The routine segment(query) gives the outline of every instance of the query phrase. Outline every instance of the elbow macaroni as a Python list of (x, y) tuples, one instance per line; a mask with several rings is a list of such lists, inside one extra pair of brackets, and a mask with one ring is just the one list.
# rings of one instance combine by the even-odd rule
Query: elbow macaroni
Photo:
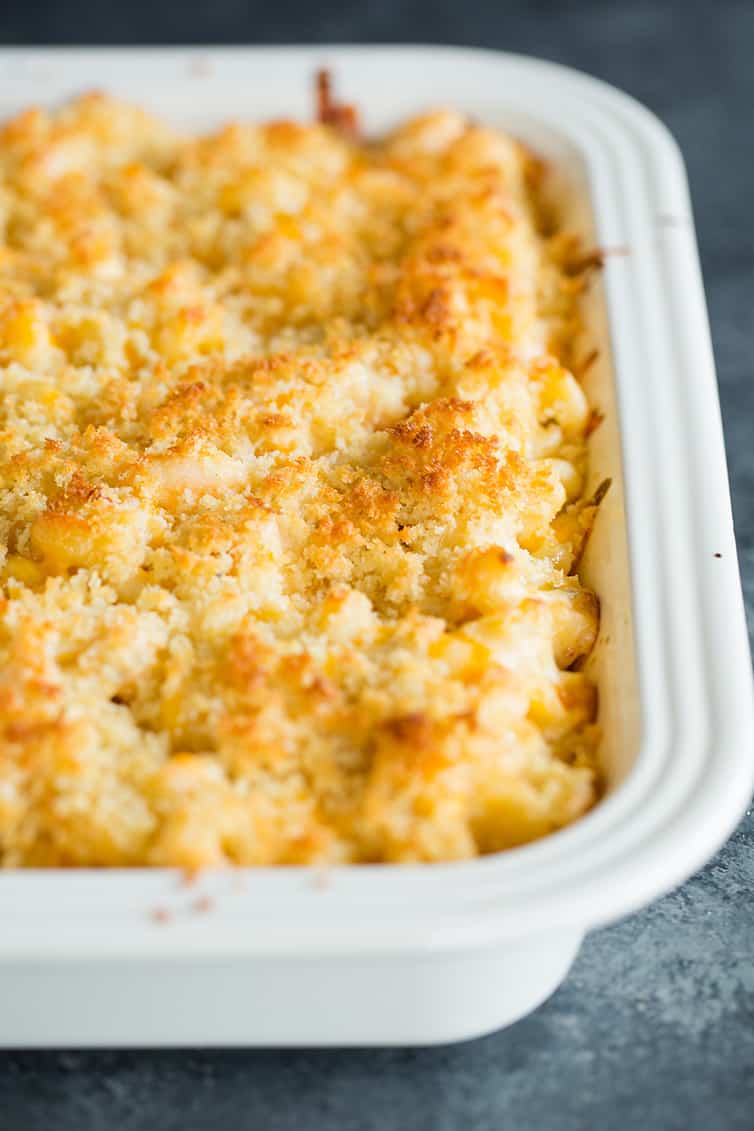
[(591, 650), (598, 626), (598, 605), (573, 572), (593, 512), (582, 498), (589, 405), (567, 363), (575, 290), (562, 268), (563, 239), (538, 233), (530, 156), (515, 141), (443, 111), (412, 121), (365, 148), (324, 127), (282, 122), (229, 126), (208, 137), (191, 137), (108, 97), (90, 94), (53, 113), (32, 109), (5, 125), (0, 136), (0, 859), (5, 866), (275, 864), (453, 859), (501, 850), (555, 830), (583, 814), (597, 797), (595, 691), (574, 664)]

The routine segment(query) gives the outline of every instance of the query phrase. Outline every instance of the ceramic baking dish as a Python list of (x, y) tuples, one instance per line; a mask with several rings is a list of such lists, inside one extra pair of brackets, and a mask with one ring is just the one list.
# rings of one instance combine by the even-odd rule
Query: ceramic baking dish
[(589, 321), (601, 360), (589, 373), (589, 394), (606, 418), (591, 440), (593, 479), (613, 478), (584, 562), (585, 577), (602, 599), (602, 627), (591, 663), (599, 688), (609, 794), (595, 810), (571, 828), (529, 846), (472, 862), (425, 866), (373, 866), (322, 873), (296, 869), (208, 874), (190, 886), (170, 871), (19, 872), (0, 874), (0, 1044), (19, 1046), (430, 1043), (470, 1037), (512, 1022), (548, 996), (565, 975), (586, 932), (634, 910), (687, 878), (718, 848), (744, 810), (752, 787), (752, 686), (713, 364), (688, 192), (681, 157), (666, 129), (643, 107), (605, 84), (548, 63), (494, 53), (433, 47), (86, 51), (6, 51), (0, 54), (0, 116), (95, 87), (135, 100), (191, 126), (210, 126), (230, 117), (309, 116), (311, 73), (322, 64), (334, 68), (343, 96), (358, 101), (370, 131), (438, 103), (459, 107), (488, 124), (511, 130), (555, 163), (562, 177), (564, 206), (586, 240), (612, 251), (590, 297)]

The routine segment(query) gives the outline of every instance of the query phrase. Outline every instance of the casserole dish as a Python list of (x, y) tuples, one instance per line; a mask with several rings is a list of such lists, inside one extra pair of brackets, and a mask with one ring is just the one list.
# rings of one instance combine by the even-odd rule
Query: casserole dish
[(599, 688), (607, 798), (576, 825), (534, 844), (478, 860), (448, 865), (239, 871), (203, 875), (190, 885), (174, 871), (10, 872), (0, 876), (0, 986), (3, 996), (0, 1039), (5, 1045), (312, 1044), (425, 1043), (474, 1036), (511, 1022), (543, 1000), (563, 978), (586, 931), (627, 913), (689, 876), (723, 841), (747, 802), (752, 785), (750, 663), (736, 562), (716, 390), (683, 162), (664, 128), (634, 101), (602, 84), (552, 65), (493, 53), (439, 48), (264, 49), (200, 51), (7, 51), (0, 57), (2, 118), (33, 102), (53, 102), (86, 88), (99, 87), (198, 129), (231, 117), (309, 116), (310, 74), (323, 64), (333, 68), (346, 95), (358, 99), (369, 132), (441, 102), (516, 134), (560, 169), (567, 225), (609, 252), (601, 281), (591, 289), (587, 319), (600, 356), (585, 380), (590, 401), (605, 418), (591, 440), (591, 476), (612, 480), (582, 566), (582, 577), (602, 598), (601, 630), (589, 667)]

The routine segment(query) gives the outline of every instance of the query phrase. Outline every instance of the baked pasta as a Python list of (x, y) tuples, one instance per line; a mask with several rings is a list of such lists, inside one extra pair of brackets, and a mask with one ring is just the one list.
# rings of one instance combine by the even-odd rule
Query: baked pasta
[(444, 110), (410, 121), (376, 143), (361, 144), (335, 124), (230, 125), (209, 136), (192, 136), (99, 93), (52, 111), (31, 109), (5, 124), (0, 137), (0, 856), (4, 866), (265, 865), (448, 860), (501, 851), (565, 826), (592, 806), (598, 789), (594, 688), (578, 665), (595, 641), (599, 606), (574, 572), (597, 505), (585, 495), (585, 441), (592, 417), (573, 370), (580, 272), (574, 243), (544, 215), (541, 166), (517, 141)]

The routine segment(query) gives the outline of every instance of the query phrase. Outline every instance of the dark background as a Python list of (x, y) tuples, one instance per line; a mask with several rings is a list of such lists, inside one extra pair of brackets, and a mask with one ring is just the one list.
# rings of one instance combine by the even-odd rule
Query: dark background
[[(700, 876), (638, 916), (589, 938), (565, 984), (543, 1008), (505, 1032), (467, 1044), (439, 1049), (362, 1051), (13, 1053), (0, 1055), (0, 1131), (152, 1131), (286, 1131), (297, 1127), (307, 1131), (630, 1131), (750, 1131), (754, 1126), (754, 821), (750, 813), (728, 845)], [(688, 163), (718, 366), (740, 553), (749, 613), (754, 612), (754, 389), (754, 2), (527, 3), (412, 0), (244, 3), (240, 0), (102, 3), (6, 0), (0, 10), (0, 44), (36, 44), (374, 42), (430, 42), (478, 45), (535, 54), (589, 71), (631, 92), (664, 118), (678, 138)]]

